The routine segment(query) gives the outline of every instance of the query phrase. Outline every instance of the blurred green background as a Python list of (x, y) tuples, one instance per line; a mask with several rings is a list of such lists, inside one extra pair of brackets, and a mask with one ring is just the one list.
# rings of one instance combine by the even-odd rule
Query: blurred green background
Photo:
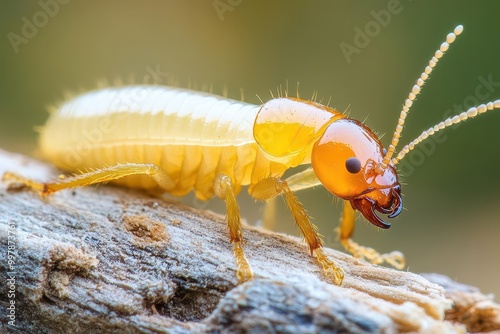
[[(214, 92), (221, 93), (226, 86), (230, 97), (238, 99), (242, 88), (247, 102), (259, 103), (256, 94), (265, 100), (270, 98), (270, 91), (288, 82), (292, 92), (299, 81), (301, 97), (309, 97), (315, 91), (326, 101), (332, 96), (331, 106), (343, 111), (349, 108), (351, 117), (363, 120), (379, 134), (392, 133), (402, 104), (417, 77), (446, 35), (458, 24), (463, 24), (466, 30), (431, 77), (410, 114), (402, 142), (406, 143), (448, 115), (453, 107), (500, 98), (500, 3), (496, 1), (471, 1), (467, 2), (422, 0), (380, 1), (253, 1), (246, 0), (188, 1), (109, 1), (46, 0), (1, 2), (0, 7), (0, 28), (3, 39), (0, 45), (0, 148), (34, 155), (36, 147), (34, 126), (43, 124), (47, 116), (46, 107), (64, 98), (64, 91), (83, 91), (95, 88), (98, 81), (104, 79), (140, 83), (155, 80), (166, 85), (174, 78), (182, 88), (191, 82), (201, 86), (213, 85)], [(395, 220), (390, 231), (378, 231), (360, 218), (354, 240), (382, 251), (400, 250), (405, 253), (410, 270), (414, 272), (439, 272), (465, 283), (479, 286), (484, 292), (500, 294), (500, 177), (500, 110), (446, 132), (446, 142), (432, 145), (408, 158), (406, 165), (401, 165), (406, 210)], [(330, 246), (338, 248), (333, 229), (337, 225), (341, 207), (326, 190), (318, 188), (298, 194)], [(251, 223), (256, 223), (263, 209), (243, 193), (243, 216)], [(277, 230), (297, 234), (297, 229), (280, 201)], [(347, 58), (340, 47), (348, 44), (359, 49)], [(362, 42), (356, 35), (366, 29), (371, 36)], [(215, 210), (224, 210), (220, 201), (213, 200), (210, 204)], [(206, 206), (188, 198), (197, 208)], [(386, 145), (390, 139), (388, 134), (382, 140)]]

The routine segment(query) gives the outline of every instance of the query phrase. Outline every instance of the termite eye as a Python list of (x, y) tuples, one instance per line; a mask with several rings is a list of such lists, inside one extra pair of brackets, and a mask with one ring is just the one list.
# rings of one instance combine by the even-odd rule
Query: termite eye
[(353, 174), (354, 174), (358, 173), (361, 169), (361, 163), (359, 159), (355, 157), (350, 157), (352, 158), (347, 159), (345, 164), (348, 171), (349, 172)]

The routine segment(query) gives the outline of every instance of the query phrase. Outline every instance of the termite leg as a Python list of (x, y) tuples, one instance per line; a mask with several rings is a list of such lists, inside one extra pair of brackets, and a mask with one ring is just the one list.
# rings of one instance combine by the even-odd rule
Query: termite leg
[(305, 210), (295, 195), (290, 189), (286, 181), (276, 177), (270, 177), (260, 181), (250, 189), (250, 194), (255, 198), (261, 200), (266, 200), (271, 199), (281, 194), (285, 196), (286, 202), (295, 219), (295, 220), (311, 251), (311, 255), (315, 252), (317, 260), (322, 267), (326, 275), (331, 278), (336, 285), (341, 285), (344, 275), (344, 271), (331, 260), (324, 252), (322, 248), (322, 244), (316, 228), (311, 222)]
[(322, 184), (317, 177), (312, 167), (300, 172), (295, 174), (289, 177), (285, 180), (287, 183), (291, 191), (296, 192), (300, 190), (308, 189)]
[(6, 172), (3, 176), (3, 181), (10, 181), (24, 185), (29, 188), (36, 191), (42, 196), (44, 196), (63, 189), (89, 185), (106, 182), (122, 178), (126, 176), (143, 174), (152, 177), (158, 184), (161, 188), (166, 189), (173, 187), (173, 182), (166, 172), (156, 165), (150, 164), (126, 163), (95, 170), (77, 175), (65, 178), (52, 182), (47, 183), (37, 182), (10, 172)]
[[(293, 175), (286, 179), (285, 181), (292, 192), (294, 192), (305, 189), (312, 188), (322, 184), (317, 178), (312, 168), (308, 168), (308, 169)], [(263, 218), (263, 227), (267, 229), (272, 230), (275, 224), (276, 214), (276, 199), (275, 197), (266, 201), (264, 213)]]
[(355, 218), (355, 213), (349, 201), (344, 201), (343, 212), (340, 222), (339, 232), (340, 240), (344, 248), (355, 257), (364, 259), (374, 264), (380, 264), (385, 262), (398, 269), (403, 269), (405, 265), (404, 255), (400, 251), (395, 251), (385, 254), (380, 254), (372, 248), (362, 246), (352, 240), (351, 238), (354, 232)]
[(226, 218), (230, 234), (230, 242), (234, 244), (233, 248), (237, 266), (237, 277), (240, 282), (243, 282), (249, 280), (253, 277), (253, 273), (243, 251), (242, 244), (243, 237), (242, 234), (242, 226), (239, 207), (236, 200), (232, 187), (232, 182), (230, 177), (220, 173), (215, 179), (214, 184), (214, 189), (217, 196), (225, 201), (226, 207)]

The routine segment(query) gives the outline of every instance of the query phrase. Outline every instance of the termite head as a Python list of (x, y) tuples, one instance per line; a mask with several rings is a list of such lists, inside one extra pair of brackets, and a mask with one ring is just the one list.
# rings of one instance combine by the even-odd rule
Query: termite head
[(353, 208), (359, 210), (367, 220), (378, 227), (386, 229), (390, 227), (390, 223), (387, 223), (377, 215), (376, 211), (386, 215), (390, 218), (396, 217), (402, 210), (401, 186), (398, 181), (398, 176), (394, 167), (390, 165), (381, 172), (377, 168), (383, 161), (385, 151), (376, 135), (360, 122), (346, 118), (334, 122), (329, 125), (320, 139), (314, 144), (312, 152), (312, 165), (317, 177), (328, 190), (342, 199), (349, 200)]

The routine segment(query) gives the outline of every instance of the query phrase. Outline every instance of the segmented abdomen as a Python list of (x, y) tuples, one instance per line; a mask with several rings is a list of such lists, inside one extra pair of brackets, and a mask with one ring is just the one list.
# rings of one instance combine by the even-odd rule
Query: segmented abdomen
[[(254, 140), (252, 130), (258, 106), (232, 100), (205, 93), (159, 86), (132, 86), (120, 88), (109, 88), (88, 93), (62, 104), (51, 116), (41, 133), (40, 146), (43, 156), (61, 168), (71, 171), (80, 171), (130, 162), (156, 164), (169, 173), (175, 182), (175, 187), (163, 190), (179, 196), (193, 190), (201, 200), (213, 196), (212, 182), (217, 173), (225, 173), (233, 179), (236, 192), (243, 185), (254, 183), (267, 176), (282, 174), (286, 168), (265, 158)], [(130, 187), (153, 188), (157, 185), (147, 176), (132, 176), (116, 181)]]

